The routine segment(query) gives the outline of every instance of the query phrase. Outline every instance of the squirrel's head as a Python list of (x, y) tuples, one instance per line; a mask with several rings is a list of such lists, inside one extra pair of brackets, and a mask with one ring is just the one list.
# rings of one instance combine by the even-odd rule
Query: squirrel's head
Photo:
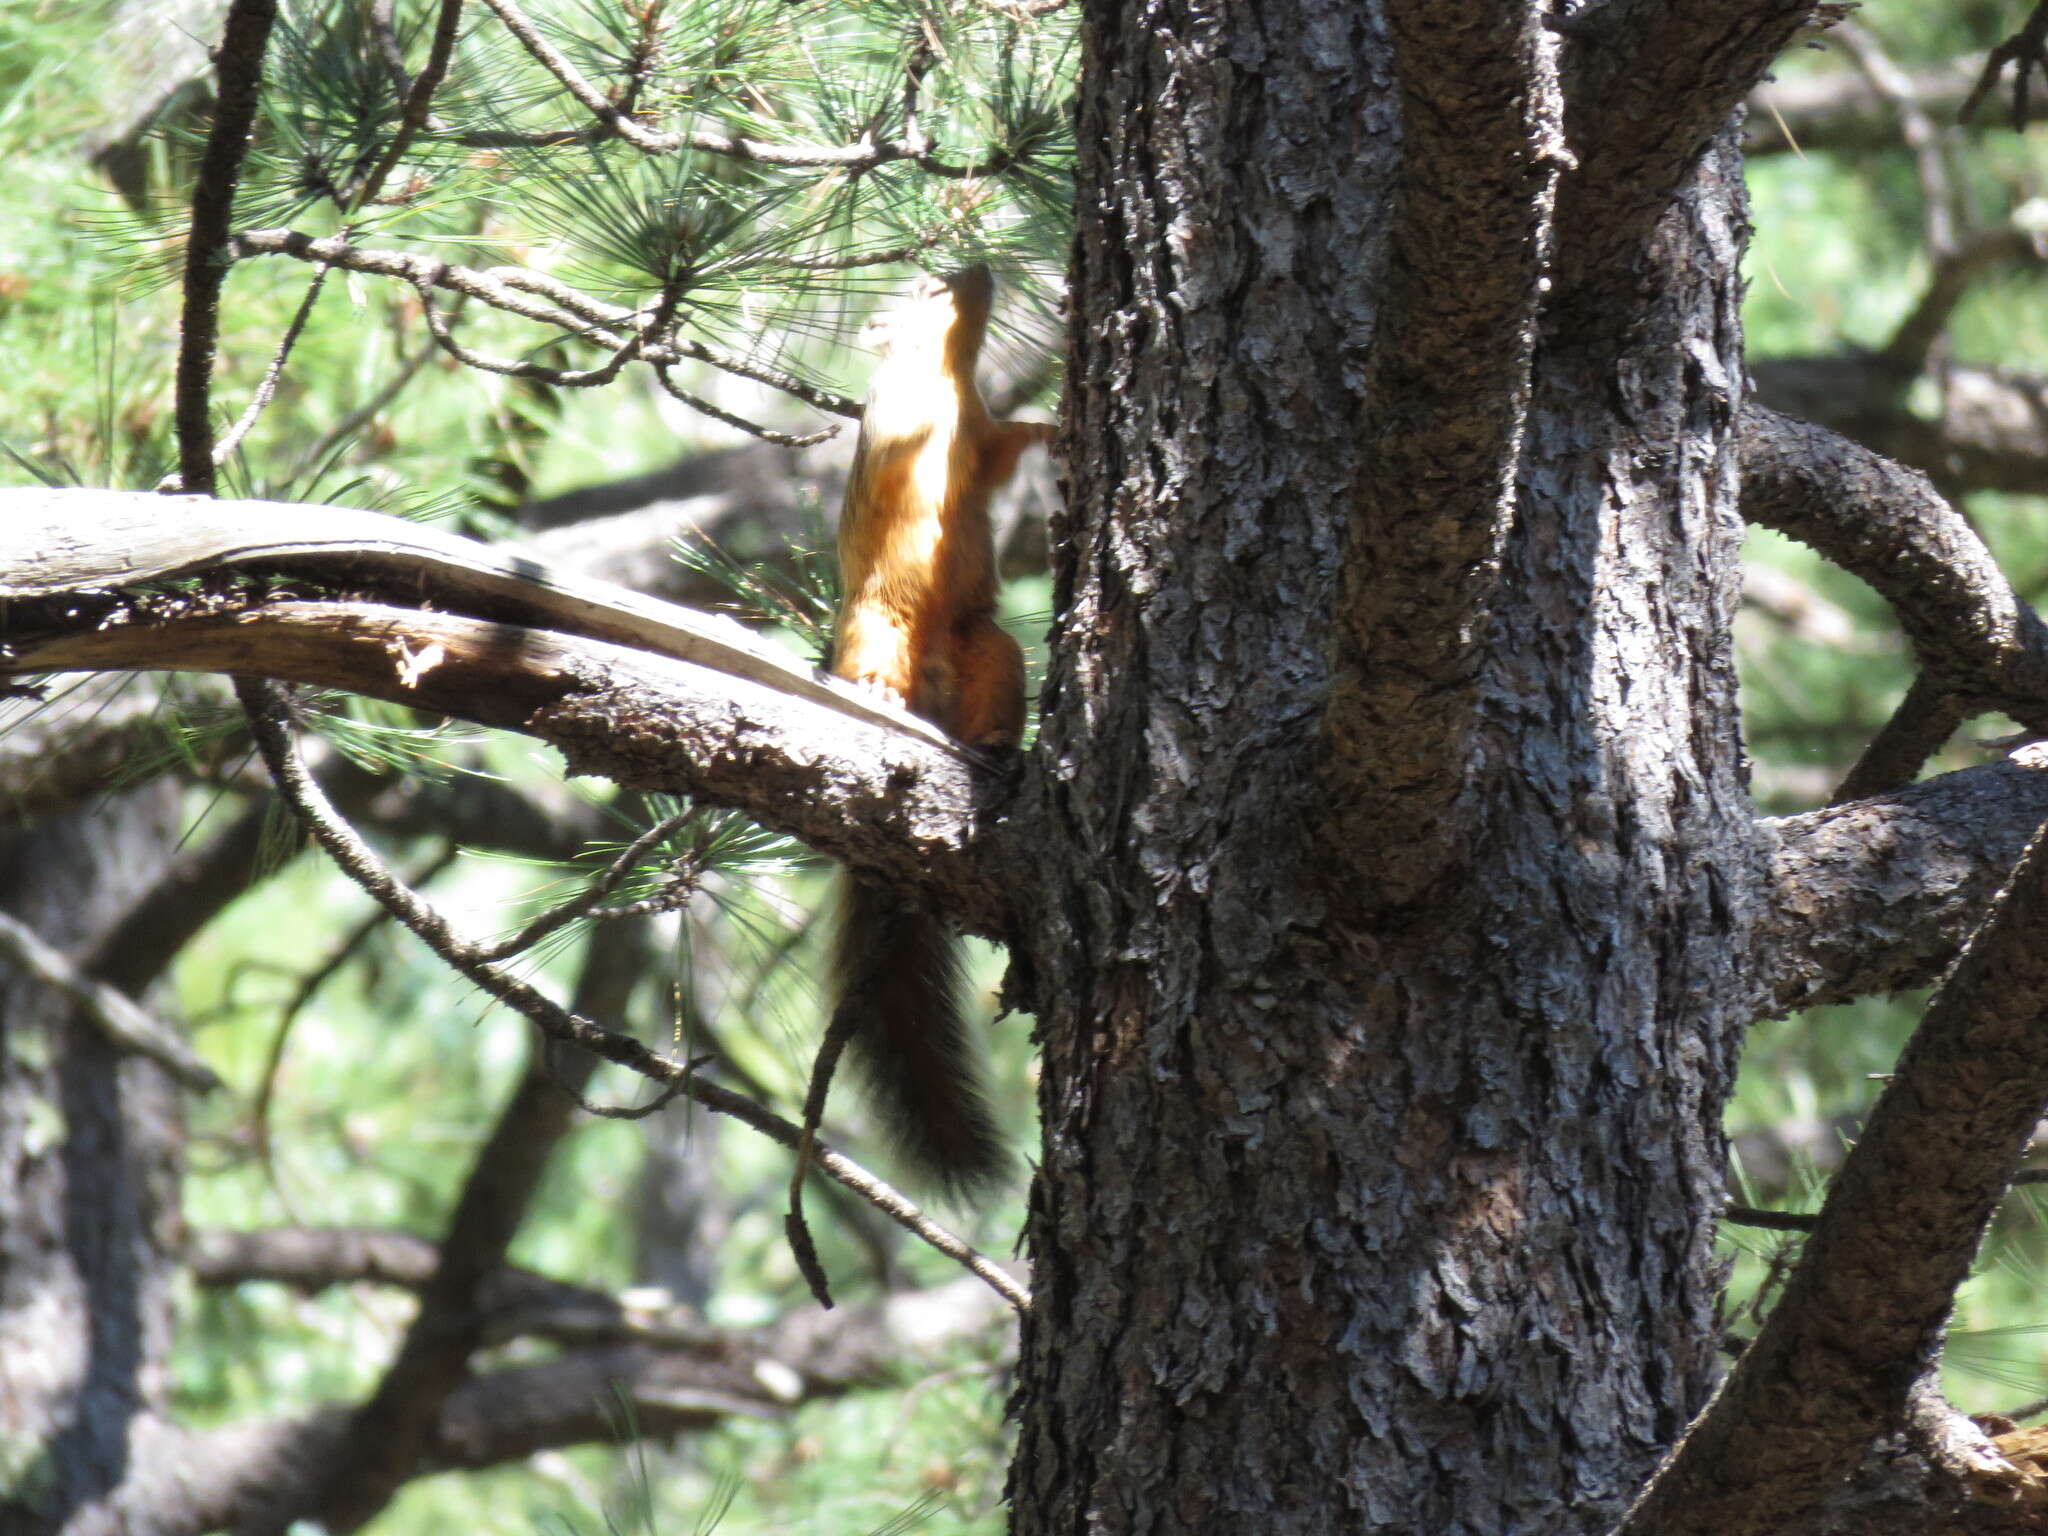
[(993, 294), (993, 279), (987, 265), (976, 264), (944, 277), (932, 275), (919, 279), (903, 301), (870, 320), (862, 329), (861, 342), (891, 360), (930, 355), (936, 362), (942, 355), (971, 366), (981, 347)]

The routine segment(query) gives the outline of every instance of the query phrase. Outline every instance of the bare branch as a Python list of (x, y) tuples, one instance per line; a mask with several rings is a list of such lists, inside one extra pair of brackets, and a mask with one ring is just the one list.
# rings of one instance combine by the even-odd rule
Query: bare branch
[(276, 12), (276, 0), (230, 0), (217, 60), (216, 114), (195, 180), (183, 282), (183, 299), (176, 390), (176, 418), (182, 488), (191, 493), (211, 493), (214, 482), (213, 438), (210, 411), (210, 388), (218, 334), (220, 295), (229, 263), (227, 247), (234, 194), (254, 122), (261, 85), (262, 60)]
[(205, 1093), (223, 1087), (221, 1079), (199, 1058), (172, 1027), (115, 988), (81, 973), (66, 957), (9, 914), (0, 911), (0, 954), (47, 984), (66, 994), (115, 1046), (154, 1061), (185, 1086)]
[(1920, 476), (1828, 431), (1753, 405), (1745, 408), (1740, 426), (1743, 467), (1742, 508), (1745, 517), (1807, 543), (1835, 563), (1866, 580), (1890, 602), (1927, 675), (1927, 689), (1964, 700), (1978, 710), (1998, 707), (2030, 727), (2048, 732), (2048, 636), (2035, 613), (2017, 597), (1975, 531)]
[[(235, 258), (282, 254), (358, 272), (401, 280), (423, 292), (437, 288), (464, 295), (490, 307), (555, 328), (576, 339), (623, 350), (642, 322), (643, 312), (598, 300), (546, 275), (510, 267), (477, 270), (409, 252), (363, 249), (339, 237), (312, 237), (294, 230), (242, 231), (232, 239)], [(680, 337), (659, 338), (644, 336), (633, 355), (655, 365), (697, 361), (781, 391), (829, 413), (859, 419), (859, 402), (697, 340)], [(472, 361), (472, 365), (558, 383), (591, 383), (589, 376), (532, 364), (491, 361)], [(447, 345), (437, 330), (436, 341)]]
[[(427, 62), (422, 71), (405, 86), (400, 122), (384, 155), (345, 199), (351, 210), (360, 210), (375, 199), (419, 132), (428, 124), (433, 95), (445, 78), (459, 31), (463, 0), (442, 0)], [(398, 78), (404, 78), (402, 60), (398, 66)]]
[(1325, 718), (1326, 785), (1343, 847), (1402, 850), (1410, 855), (1380, 862), (1383, 900), (1399, 905), (1442, 872), (1441, 854), (1416, 852), (1448, 832), (1447, 809), (1460, 790), (1480, 628), (1508, 520), (1528, 401), (1540, 285), (1548, 262), (1553, 197), (1566, 163), (1555, 42), (1533, 6), (1505, 0), (1451, 14), (1424, 0), (1388, 8), (1406, 127), (1379, 332), (1374, 338), (1359, 494), (1347, 527), (1336, 676)]
[[(814, 670), (723, 616), (699, 613), (549, 566), (511, 546), (487, 546), (397, 518), (351, 508), (263, 502), (164, 498), (116, 491), (0, 490), (0, 600), (114, 593), (146, 583), (211, 573), (275, 579), (282, 572), (323, 574), (353, 592), (386, 591), (416, 600), (426, 592), (439, 610), (535, 624), (687, 660), (826, 706), (855, 719), (900, 730), (964, 759), (972, 756), (933, 725)], [(0, 644), (30, 636), (28, 609), (0, 610)], [(67, 609), (54, 628), (72, 635), (86, 623)]]
[(2048, 861), (2039, 832), (1930, 1008), (1830, 1191), (1815, 1230), (1774, 1311), (1710, 1405), (1618, 1529), (1617, 1536), (1763, 1536), (1790, 1528), (1845, 1483), (1875, 1439), (1907, 1418), (1915, 1389), (1936, 1360), (1956, 1287), (1966, 1278), (1980, 1238), (2048, 1101), (2048, 948), (2038, 939), (2048, 915)]
[(1952, 772), (1886, 795), (1762, 823), (1772, 851), (1768, 915), (1758, 923), (1751, 954), (1757, 994), (1751, 1007), (1758, 1018), (1926, 985), (1948, 965), (2034, 831), (2048, 815), (2048, 774), (2010, 762)]
[[(216, 467), (225, 464), (253, 428), (273, 398), (287, 362), (309, 319), (331, 269), (323, 265), (316, 269), (300, 304), (279, 340), (270, 363), (240, 417), (214, 447), (213, 460)], [(157, 487), (158, 491), (175, 491), (183, 488), (181, 475), (171, 474), (164, 477)]]
[[(731, 1115), (793, 1151), (803, 1143), (802, 1130), (739, 1095), (698, 1078), (691, 1064), (657, 1055), (635, 1039), (603, 1027), (552, 1002), (531, 985), (478, 958), (482, 947), (461, 938), (443, 916), (401, 883), (332, 808), (297, 756), (273, 686), (242, 674), (236, 679), (267, 767), (306, 828), (342, 869), (448, 964), (488, 994), (534, 1022), (545, 1034), (675, 1089), (715, 1112)], [(819, 1148), (815, 1165), (929, 1244), (986, 1281), (1021, 1311), (1028, 1307), (1028, 1297), (1004, 1271), (937, 1224), (895, 1190), (839, 1154)]]
[(656, 377), (664, 391), (702, 415), (736, 428), (762, 441), (783, 447), (798, 448), (812, 446), (837, 437), (842, 429), (837, 424), (809, 434), (788, 434), (767, 428), (715, 405), (684, 389), (675, 382), (668, 367), (658, 365), (655, 369)]

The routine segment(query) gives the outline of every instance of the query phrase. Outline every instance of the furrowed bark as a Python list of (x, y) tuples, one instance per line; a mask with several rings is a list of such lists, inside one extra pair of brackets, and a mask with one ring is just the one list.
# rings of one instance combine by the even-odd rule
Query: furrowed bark
[(1044, 850), (1020, 922), (1045, 1051), (1040, 1103), (1047, 1142), (1029, 1228), (1035, 1287), (1020, 1368), (1022, 1428), (1010, 1489), (1018, 1533), (1182, 1529), (1281, 1536), (1342, 1530), (1603, 1532), (1702, 1402), (1717, 1372), (1712, 1218), (1723, 1182), (1719, 1121), (1749, 996), (1729, 953), (1744, 953), (1764, 868), (1742, 775), (1729, 623), (1738, 595), (1733, 426), (1741, 401), (1738, 164), (1725, 141), (1696, 165), (1591, 301), (1612, 306), (1604, 344), (1537, 343), (1514, 511), (1473, 673), (1469, 760), (1458, 762), (1476, 826), (1468, 878), (1428, 888), (1399, 921), (1354, 919), (1389, 876), (1384, 839), (1332, 826), (1300, 748), (1335, 693), (1331, 639), (1344, 611), (1346, 531), (1367, 456), (1348, 423), (1372, 418), (1359, 342), (1400, 280), (1383, 259), (1405, 135), (1395, 53), (1374, 8), (1305, 3), (1212, 15), (1163, 0), (1099, 0), (1086, 19), (1068, 410), (1069, 508), (1055, 542), (1055, 636), (1042, 739), (1047, 771), (1022, 808)]
[(1758, 992), (1752, 1008), (1759, 1019), (1929, 984), (1950, 964), (2048, 812), (2048, 772), (2014, 761), (1950, 773), (1884, 795), (1764, 823), (1773, 858), (1769, 909), (1755, 931), (1751, 974)]
[(1522, 442), (1539, 291), (1549, 255), (1550, 215), (1564, 153), (1555, 41), (1534, 7), (1509, 1), (1451, 13), (1423, 0), (1386, 6), (1401, 118), (1400, 170), (1391, 194), (1379, 325), (1365, 374), (1358, 418), (1366, 448), (1347, 529), (1336, 658), (1323, 720), (1328, 827), (1340, 848), (1374, 856), (1375, 880), (1360, 896), (1366, 907), (1402, 907), (1461, 868), (1467, 852), (1451, 807), (1464, 789), (1480, 646)]

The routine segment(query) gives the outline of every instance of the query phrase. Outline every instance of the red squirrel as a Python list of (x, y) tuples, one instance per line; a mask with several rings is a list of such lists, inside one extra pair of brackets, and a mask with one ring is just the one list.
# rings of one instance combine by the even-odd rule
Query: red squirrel
[[(1025, 710), (1022, 651), (994, 619), (996, 585), (990, 495), (1010, 478), (1024, 449), (1053, 435), (1045, 424), (995, 421), (974, 380), (994, 290), (989, 270), (977, 264), (946, 278), (928, 277), (868, 331), (882, 358), (872, 378), (838, 532), (842, 589), (829, 670), (926, 718), (971, 748), (1014, 749), (1021, 743)], [(979, 1055), (961, 1011), (957, 942), (945, 924), (910, 895), (862, 878), (845, 881), (835, 959), (838, 1027), (850, 1028), (847, 1047), (907, 1167), (952, 1193), (968, 1193), (1001, 1180), (1009, 1161), (985, 1098)]]

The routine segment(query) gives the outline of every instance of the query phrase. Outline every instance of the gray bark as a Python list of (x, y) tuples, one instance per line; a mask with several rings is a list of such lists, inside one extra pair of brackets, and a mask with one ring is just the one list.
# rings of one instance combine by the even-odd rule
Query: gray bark
[[(116, 1049), (67, 994), (0, 961), (0, 1455), (0, 1530), (51, 1530), (125, 1482), (133, 1445), (150, 1433), (164, 1407), (183, 1116), (162, 1067)], [(170, 861), (177, 833), (175, 792), (164, 782), (0, 840), (0, 905), (73, 960), (90, 955)], [(136, 988), (154, 975), (144, 959), (123, 981)]]
[[(1390, 50), (1374, 10), (1308, 4), (1210, 22), (1172, 6), (1096, 6), (1087, 23), (1068, 431), (1073, 478), (1056, 545), (1057, 623), (1043, 732), (1047, 779), (1027, 809), (1048, 849), (1022, 930), (1044, 1037), (1045, 1158), (1030, 1222), (1035, 1304), (1024, 1331), (1022, 1439), (1010, 1486), (1017, 1531), (1598, 1531), (1609, 1525), (1703, 1401), (1715, 1375), (1713, 1217), (1723, 1180), (1719, 1117), (1751, 999), (1741, 968), (1765, 867), (1746, 794), (1728, 627), (1737, 597), (1736, 437), (1743, 377), (1737, 316), (1743, 204), (1731, 138), (1690, 170), (1682, 134), (1769, 44), (1735, 27), (1585, 110), (1586, 191), (1559, 198), (1558, 276), (1531, 368), (1526, 440), (1490, 610), (1457, 581), (1383, 596), (1464, 612), (1479, 653), (1472, 734), (1438, 767), (1461, 781), (1446, 844), (1471, 872), (1393, 914), (1358, 917), (1414, 836), (1333, 819), (1316, 795), (1313, 724), (1329, 704), (1344, 522), (1367, 496), (1353, 422), (1370, 411), (1372, 331), (1402, 138)], [(1680, 87), (1699, 93), (1643, 135), (1627, 119)], [(1719, 13), (1661, 16), (1698, 43)], [(1436, 715), (1409, 734), (1379, 752), (1444, 740)], [(1352, 591), (1414, 575), (1351, 568)]]

